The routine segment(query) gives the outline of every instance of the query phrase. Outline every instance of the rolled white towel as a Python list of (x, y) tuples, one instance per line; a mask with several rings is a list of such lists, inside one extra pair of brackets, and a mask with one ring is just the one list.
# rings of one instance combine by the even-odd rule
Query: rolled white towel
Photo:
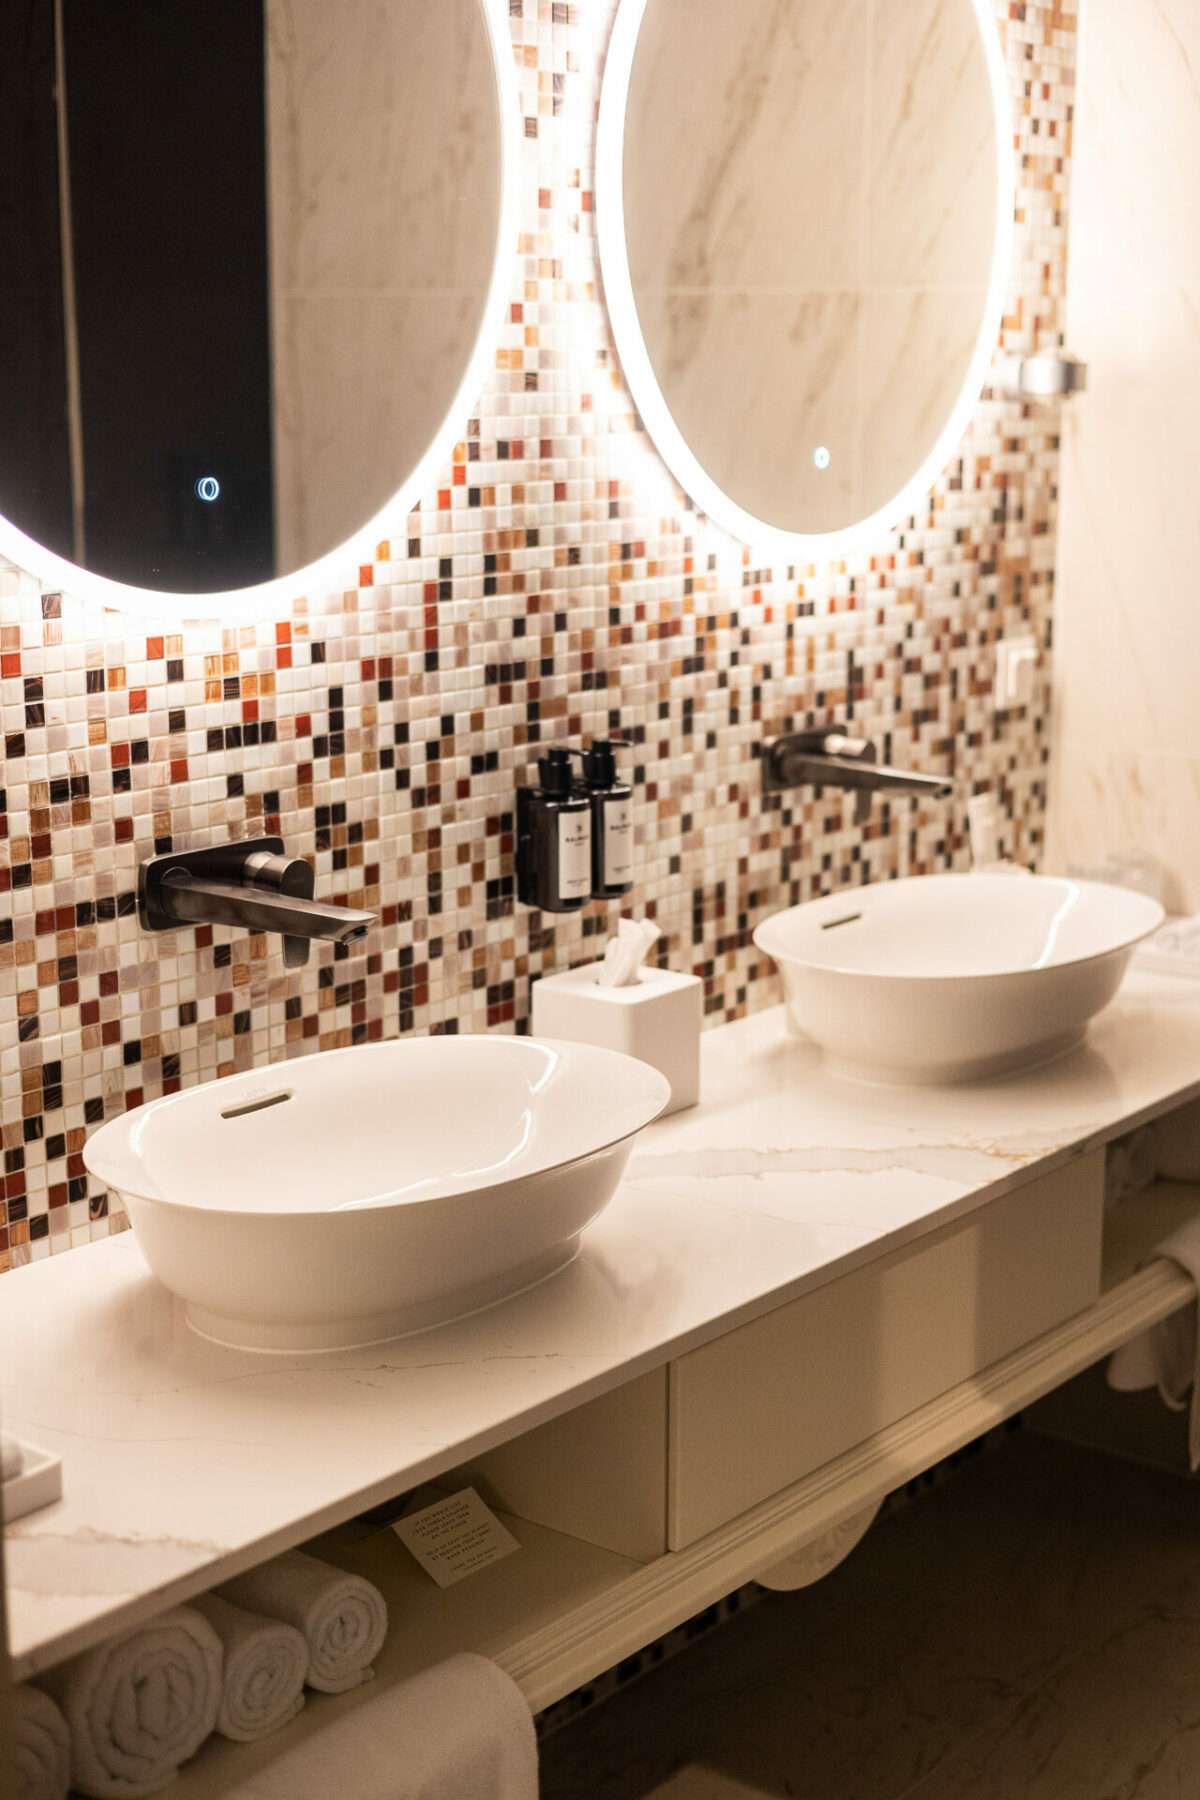
[(392, 1687), (383, 1686), (351, 1711), (333, 1711), (300, 1742), (226, 1792), (225, 1800), (531, 1800), (538, 1800), (538, 1752), (531, 1712), (515, 1683), (495, 1664), (473, 1654), (458, 1654)]
[(268, 1615), (296, 1627), (306, 1639), (309, 1655), (308, 1686), (323, 1692), (340, 1694), (373, 1678), (372, 1662), (385, 1641), (388, 1623), (386, 1605), (380, 1591), (364, 1578), (339, 1570), (303, 1552), (292, 1550), (220, 1586), (218, 1596), (251, 1612)]
[(306, 1640), (298, 1629), (279, 1620), (246, 1611), (215, 1594), (202, 1595), (191, 1603), (216, 1631), (224, 1650), (222, 1695), (216, 1721), (216, 1732), (237, 1742), (251, 1742), (275, 1732), (292, 1719), (304, 1705), (303, 1691), (309, 1660)]
[(213, 1731), (221, 1698), (222, 1642), (207, 1621), (190, 1607), (177, 1607), (149, 1623), (102, 1643), (39, 1679), (63, 1711), (70, 1735), (72, 1787), (95, 1800), (140, 1800), (166, 1785)]
[(16, 1800), (64, 1800), (68, 1792), (70, 1773), (70, 1740), (66, 1722), (58, 1706), (50, 1696), (35, 1686), (19, 1685), (11, 1690), (15, 1747)]
[(0, 1432), (0, 1480), (8, 1481), (21, 1474), (25, 1461), (23, 1447), (18, 1440), (7, 1434)]

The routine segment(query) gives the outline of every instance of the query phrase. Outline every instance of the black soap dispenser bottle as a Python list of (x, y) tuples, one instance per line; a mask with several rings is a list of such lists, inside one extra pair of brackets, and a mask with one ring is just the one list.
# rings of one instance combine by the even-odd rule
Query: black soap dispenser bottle
[(524, 904), (549, 912), (572, 912), (584, 906), (592, 892), (592, 813), (589, 798), (574, 791), (571, 750), (554, 747), (538, 760), (539, 784), (518, 789), (516, 865), (518, 899)]
[(618, 779), (615, 750), (630, 748), (622, 739), (593, 740), (582, 759), (584, 788), (591, 808), (592, 849), (591, 894), (596, 899), (612, 899), (628, 893), (633, 887), (633, 851), (632, 788)]

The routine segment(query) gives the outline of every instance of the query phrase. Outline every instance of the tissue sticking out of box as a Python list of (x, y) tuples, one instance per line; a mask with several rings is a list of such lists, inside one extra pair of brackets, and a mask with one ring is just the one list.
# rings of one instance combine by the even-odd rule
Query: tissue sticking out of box
[(661, 934), (659, 927), (649, 920), (634, 921), (623, 917), (619, 922), (618, 935), (608, 940), (602, 961), (598, 964), (597, 977), (598, 986), (633, 986), (638, 981), (638, 972), (647, 954)]

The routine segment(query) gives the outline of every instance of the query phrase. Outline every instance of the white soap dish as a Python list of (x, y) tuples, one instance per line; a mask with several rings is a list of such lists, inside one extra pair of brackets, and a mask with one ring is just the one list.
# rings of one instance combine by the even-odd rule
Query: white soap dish
[(9, 1524), (60, 1499), (63, 1487), (61, 1459), (32, 1444), (18, 1440), (18, 1447), (24, 1456), (21, 1472), (0, 1482), (0, 1519)]

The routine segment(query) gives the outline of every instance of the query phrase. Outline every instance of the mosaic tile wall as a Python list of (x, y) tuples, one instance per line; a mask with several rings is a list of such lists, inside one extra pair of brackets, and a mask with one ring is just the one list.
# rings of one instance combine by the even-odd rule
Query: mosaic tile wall
[[(563, 920), (514, 904), (513, 790), (539, 744), (618, 730), (632, 737), (640, 875), (632, 899), (662, 926), (662, 960), (702, 974), (712, 1023), (774, 1001), (776, 984), (748, 934), (763, 913), (844, 883), (966, 865), (966, 798), (982, 787), (1002, 796), (1006, 851), (1032, 862), (1041, 854), (1058, 444), (1055, 415), (983, 396), (960, 448), (920, 514), (862, 558), (829, 568), (762, 568), (687, 505), (637, 424), (607, 333), (594, 252), (591, 151), (611, 0), (509, 0), (524, 123), (521, 235), (508, 314), (484, 394), (436, 488), (337, 589), (301, 594), (273, 619), (178, 626), (103, 611), (0, 567), (0, 651), (4, 744), (0, 791), (0, 1037), (3, 1155), (0, 1268), (81, 1243), (125, 1222), (85, 1174), (80, 1153), (88, 1129), (146, 1098), (276, 1058), (410, 1032), (523, 1028), (532, 977), (592, 955), (619, 910), (598, 904)], [(142, 855), (263, 830), (315, 860), (319, 891), (380, 914), (368, 941), (346, 954), (322, 946), (304, 973), (285, 973), (277, 943), (211, 929), (158, 936), (139, 934), (133, 897)], [(1002, 343), (1008, 353), (1059, 343), (1076, 15), (1061, 0), (997, 5), (1012, 86), (1018, 169), (1016, 249)], [(880, 740), (885, 757), (956, 777), (954, 803), (879, 803), (863, 829), (840, 794), (760, 799), (756, 750), (779, 730), (845, 719)], [(1033, 706), (997, 715), (991, 697), (996, 638), (1030, 629), (1046, 649)]]

